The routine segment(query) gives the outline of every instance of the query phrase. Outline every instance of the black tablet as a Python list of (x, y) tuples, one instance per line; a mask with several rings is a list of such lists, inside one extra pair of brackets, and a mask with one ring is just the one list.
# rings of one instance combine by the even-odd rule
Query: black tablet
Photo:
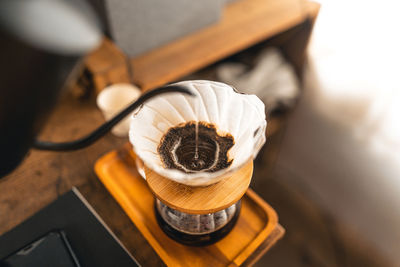
[(71, 247), (64, 232), (56, 230), (58, 231), (52, 231), (41, 237), (35, 240), (3, 259), (0, 265), (11, 267), (30, 267), (34, 266), (49, 267), (80, 267), (80, 264)]

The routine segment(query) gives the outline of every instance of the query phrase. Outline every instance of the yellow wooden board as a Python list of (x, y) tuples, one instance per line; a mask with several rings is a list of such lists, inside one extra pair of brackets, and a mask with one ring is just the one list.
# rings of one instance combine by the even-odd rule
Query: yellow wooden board
[(110, 152), (99, 159), (95, 165), (95, 170), (99, 178), (121, 206), (136, 226), (165, 263), (169, 266), (238, 266), (244, 263), (247, 265), (252, 263), (264, 253), (283, 235), (284, 231), (278, 223), (278, 218), (276, 212), (254, 192), (249, 189), (242, 199), (242, 206), (240, 215), (237, 223), (231, 232), (223, 239), (212, 245), (201, 247), (192, 247), (183, 245), (169, 238), (158, 225), (155, 216), (153, 207), (154, 203), (154, 198), (145, 181), (138, 173), (135, 166), (135, 157), (129, 144), (120, 149)]

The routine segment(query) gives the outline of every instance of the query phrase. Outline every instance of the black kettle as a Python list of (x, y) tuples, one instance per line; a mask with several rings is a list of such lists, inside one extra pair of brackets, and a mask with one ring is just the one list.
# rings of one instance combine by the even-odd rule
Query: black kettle
[(80, 149), (96, 141), (127, 115), (149, 98), (161, 93), (172, 92), (190, 93), (187, 89), (174, 86), (162, 87), (142, 95), (139, 99), (109, 121), (87, 136), (75, 141), (62, 143), (54, 143), (35, 141), (36, 137), (45, 123), (51, 109), (55, 106), (58, 97), (68, 81), (76, 79), (79, 66), (84, 56), (99, 45), (102, 39), (102, 34), (95, 15), (84, 1), (76, 0), (0, 0), (0, 168), (0, 177), (7, 175), (19, 165), (31, 147), (39, 149), (58, 151)]

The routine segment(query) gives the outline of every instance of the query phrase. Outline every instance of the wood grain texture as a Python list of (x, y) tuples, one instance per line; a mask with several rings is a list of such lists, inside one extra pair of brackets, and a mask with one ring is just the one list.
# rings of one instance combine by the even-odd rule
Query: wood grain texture
[(90, 53), (86, 57), (86, 63), (94, 73), (104, 73), (112, 69), (125, 63), (125, 59), (123, 54), (121, 50), (110, 40), (106, 38), (104, 38), (103, 42), (97, 49)]
[(268, 247), (277, 241), (283, 234), (283, 230), (278, 223), (278, 218), (274, 210), (251, 190), (249, 189), (242, 199), (241, 213), (234, 229), (223, 239), (213, 245), (202, 247), (190, 247), (178, 243), (166, 236), (158, 225), (154, 213), (154, 197), (145, 180), (138, 175), (130, 145), (125, 145), (122, 149), (108, 153), (96, 162), (95, 170), (99, 178), (139, 229), (167, 266), (239, 266), (249, 257), (258, 257), (254, 253), (261, 255), (267, 251), (264, 249), (256, 250), (260, 247)]
[(257, 262), (266, 252), (274, 246), (277, 241), (283, 237), (285, 233), (285, 229), (280, 225), (278, 223), (278, 225), (271, 233), (267, 238), (266, 241), (261, 244), (256, 250), (253, 254), (249, 255), (249, 256), (242, 265), (243, 266), (251, 266)]
[(276, 34), (284, 30), (301, 22), (304, 18), (300, 6), (300, 1), (296, 0), (282, 0), (278, 1), (270, 0), (239, 0), (228, 5), (224, 11), (221, 21), (211, 26), (175, 41), (171, 43), (137, 57), (132, 60), (134, 68), (134, 78), (137, 84), (145, 90), (153, 88), (175, 80), (183, 76), (217, 61)]
[[(221, 20), (217, 23), (153, 50), (138, 56), (132, 59), (134, 78), (135, 83), (145, 91), (174, 81), (186, 75), (238, 52), (299, 24), (310, 17), (315, 17), (318, 12), (319, 5), (315, 3), (301, 0), (238, 0), (226, 6)], [(94, 75), (99, 91), (109, 82), (115, 82), (122, 78), (126, 79), (126, 69), (123, 59), (121, 62), (121, 52), (113, 46), (112, 47), (106, 39), (105, 44), (87, 58), (86, 63), (87, 67)], [(110, 66), (106, 67), (104, 63), (106, 58), (110, 58)], [(113, 74), (107, 73), (107, 69)], [(102, 59), (99, 64), (99, 58)]]
[(119, 48), (110, 40), (104, 37), (102, 44), (95, 50), (86, 56), (85, 61), (86, 67), (92, 75), (91, 77), (96, 94), (103, 90), (107, 86), (113, 83), (129, 82), (129, 78), (128, 73), (126, 68), (119, 68), (127, 63), (124, 55)]
[[(14, 172), (0, 180), (0, 235), (14, 227), (53, 201), (59, 196), (76, 186), (105, 222), (142, 266), (163, 266), (162, 261), (114, 199), (107, 191), (95, 175), (93, 168), (95, 161), (103, 154), (128, 142), (127, 138), (119, 138), (107, 133), (107, 135), (91, 146), (81, 150), (69, 152), (49, 152), (32, 150), (21, 165)], [(68, 91), (52, 114), (40, 137), (41, 140), (56, 141), (67, 141), (76, 139), (88, 133), (104, 122), (102, 114), (96, 107), (94, 99), (81, 100), (74, 98)]]
[(160, 175), (145, 166), (146, 179), (150, 189), (162, 202), (173, 208), (186, 213), (199, 214), (204, 214), (216, 212), (229, 207), (238, 201), (245, 193), (250, 183), (253, 171), (253, 160), (247, 162), (244, 166), (230, 174), (227, 178), (225, 178), (217, 183), (205, 187), (197, 186), (198, 187), (189, 186), (175, 182)]

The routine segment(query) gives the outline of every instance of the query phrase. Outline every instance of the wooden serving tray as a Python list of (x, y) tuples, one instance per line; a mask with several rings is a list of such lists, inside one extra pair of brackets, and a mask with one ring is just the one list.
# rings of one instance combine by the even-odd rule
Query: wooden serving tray
[(254, 192), (250, 188), (243, 197), (241, 212), (237, 223), (231, 232), (223, 239), (212, 245), (201, 247), (186, 246), (176, 242), (168, 237), (157, 224), (153, 208), (154, 198), (145, 181), (138, 173), (135, 166), (135, 155), (130, 145), (128, 144), (118, 150), (112, 151), (98, 159), (95, 165), (95, 171), (99, 178), (121, 206), (136, 226), (165, 263), (169, 266), (230, 266), (251, 265), (260, 257), (279, 239), (283, 236), (284, 230), (278, 223), (278, 218), (276, 212)]

